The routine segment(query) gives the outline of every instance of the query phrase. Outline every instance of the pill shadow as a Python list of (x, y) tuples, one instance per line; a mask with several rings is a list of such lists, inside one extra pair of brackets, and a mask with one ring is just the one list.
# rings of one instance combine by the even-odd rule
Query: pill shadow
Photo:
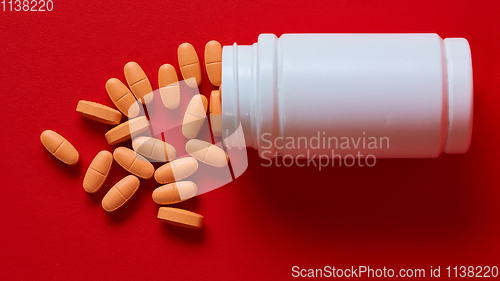
[[(94, 193), (87, 193), (87, 200), (92, 207), (99, 206), (101, 206), (102, 199), (106, 193), (111, 187), (107, 188), (106, 187), (106, 183), (98, 192)], [(106, 189), (104, 192), (103, 189)]]
[(198, 195), (188, 200), (175, 204), (169, 205), (164, 205), (167, 207), (171, 207), (183, 209), (188, 210), (193, 212), (197, 212), (197, 211), (200, 207), (201, 202)]
[[(80, 127), (85, 130), (85, 133), (91, 135), (91, 137), (97, 137), (104, 138), (104, 134), (109, 130), (115, 126), (116, 125), (110, 125), (98, 122), (81, 116), (79, 123)], [(122, 115), (122, 121), (120, 122), (123, 122), (123, 117)]]
[(64, 163), (48, 152), (45, 148), (46, 147), (41, 146), (39, 150), (43, 150), (42, 153), (47, 160), (44, 160), (44, 165), (48, 165), (51, 169), (56, 170), (60, 170), (64, 172), (64, 175), (69, 177), (73, 179), (80, 179), (81, 173), (82, 175), (83, 166), (81, 163), (81, 161), (75, 165), (71, 166)]
[(424, 236), (428, 240), (439, 242), (465, 236), (474, 223), (473, 216), (467, 215), (466, 197), (467, 189), (472, 188), (472, 184), (463, 180), (460, 176), (467, 158), (460, 155), (445, 155), (435, 159), (379, 159), (374, 167), (330, 167), (320, 172), (317, 167), (264, 167), (259, 164), (264, 163), (255, 152), (249, 151), (249, 168), (239, 181), (248, 181), (247, 188), (239, 189), (240, 201), (251, 209), (250, 202), (259, 201), (264, 212), (270, 212), (277, 218), (275, 223), (304, 235), (314, 233), (318, 238), (363, 241), (392, 241), (399, 240), (420, 241)]
[(110, 175), (103, 185), (100, 190), (94, 193), (87, 193), (88, 202), (93, 206), (102, 206), (102, 200), (106, 194), (121, 178), (115, 177), (117, 176)]
[(200, 229), (190, 229), (176, 226), (161, 222), (161, 231), (171, 238), (173, 238), (179, 241), (182, 241), (186, 243), (197, 245), (201, 244), (205, 241), (206, 231), (207, 226), (204, 226)]

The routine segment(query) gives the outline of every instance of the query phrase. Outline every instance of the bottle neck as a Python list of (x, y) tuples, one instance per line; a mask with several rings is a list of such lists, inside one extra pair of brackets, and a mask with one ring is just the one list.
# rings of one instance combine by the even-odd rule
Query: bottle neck
[[(250, 46), (246, 45), (239, 46), (235, 43), (231, 46), (223, 46), (221, 95), (222, 99), (222, 116), (223, 138), (227, 147), (254, 147), (260, 154), (263, 150), (260, 139), (263, 135), (267, 139), (274, 139), (278, 128), (277, 116), (278, 110), (277, 105), (278, 59), (277, 52), (278, 38), (273, 34), (263, 34), (259, 36), (258, 42)], [(243, 133), (236, 133), (241, 126)]]

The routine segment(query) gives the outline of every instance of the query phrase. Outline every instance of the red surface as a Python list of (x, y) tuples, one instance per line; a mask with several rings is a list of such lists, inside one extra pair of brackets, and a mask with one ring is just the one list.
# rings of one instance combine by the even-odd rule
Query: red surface
[[(2, 117), (1, 121), (0, 280), (54, 279), (61, 280), (133, 280), (222, 279), (243, 280), (291, 278), (292, 266), (304, 268), (367, 266), (374, 268), (428, 268), (453, 266), (500, 266), (499, 135), (500, 44), (499, 1), (332, 1), (315, 2), (271, 1), (264, 3), (252, 1), (161, 1), (155, 3), (144, 1), (55, 1), (53, 12), (0, 12)], [(109, 77), (123, 78), (123, 65), (132, 59), (141, 65), (153, 84), (157, 86), (157, 70), (163, 62), (177, 65), (176, 50), (180, 42), (191, 42), (200, 55), (207, 40), (216, 39), (223, 44), (252, 44), (264, 31), (278, 34), (296, 32), (390, 32), (436, 32), (442, 37), (466, 37), (472, 47), (475, 97), (474, 130), (471, 150), (465, 155), (445, 155), (430, 160), (379, 160), (374, 168), (334, 168), (319, 172), (314, 168), (263, 168), (255, 150), (249, 150), (249, 168), (239, 179), (221, 188), (178, 205), (205, 216), (205, 228), (199, 231), (181, 229), (165, 225), (156, 219), (157, 207), (150, 197), (155, 181), (144, 182), (132, 200), (116, 213), (108, 214), (99, 205), (108, 188), (127, 173), (116, 165), (113, 174), (99, 194), (89, 195), (83, 191), (82, 181), (87, 167), (98, 150), (110, 149), (102, 135), (111, 127), (82, 118), (75, 111), (78, 100), (86, 99), (112, 106), (103, 86)], [(44, 129), (52, 129), (66, 136), (82, 154), (81, 164), (69, 168), (55, 159), (40, 145), (39, 136)], [(202, 93), (208, 95), (211, 89), (205, 73)]]

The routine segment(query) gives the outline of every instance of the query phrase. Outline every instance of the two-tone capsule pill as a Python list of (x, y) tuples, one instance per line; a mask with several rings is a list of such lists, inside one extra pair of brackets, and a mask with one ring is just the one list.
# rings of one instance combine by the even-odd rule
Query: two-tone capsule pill
[(179, 181), (181, 182), (176, 182), (164, 185), (157, 188), (153, 191), (152, 197), (155, 203), (162, 205), (173, 204), (181, 202), (196, 196), (197, 192), (197, 186), (194, 182), (188, 181)]
[(177, 74), (175, 68), (170, 64), (163, 64), (159, 70), (158, 77), (160, 96), (165, 107), (169, 109), (175, 109), (179, 107), (180, 103), (180, 86), (178, 80)]
[(46, 130), (42, 132), (40, 138), (41, 142), (46, 149), (55, 157), (64, 163), (70, 165), (76, 165), (79, 161), (79, 157), (80, 157), (78, 152), (72, 144), (59, 134), (51, 130)]
[(154, 173), (154, 177), (157, 182), (161, 184), (165, 184), (181, 180), (186, 178), (194, 173), (198, 168), (198, 161), (191, 157), (184, 157), (186, 158), (181, 158), (165, 164), (158, 168)]

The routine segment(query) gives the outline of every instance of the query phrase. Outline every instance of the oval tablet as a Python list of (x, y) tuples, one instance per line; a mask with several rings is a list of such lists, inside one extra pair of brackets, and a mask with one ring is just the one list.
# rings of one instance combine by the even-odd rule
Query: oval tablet
[(189, 139), (196, 137), (203, 125), (206, 117), (206, 113), (208, 105), (208, 102), (205, 96), (199, 94), (195, 94), (188, 105), (184, 116), (182, 128), (182, 132), (185, 137)]
[(176, 149), (171, 145), (160, 140), (150, 137), (140, 136), (135, 138), (132, 142), (132, 146), (134, 151), (148, 158), (158, 162), (167, 162), (172, 160), (176, 158)]
[(152, 178), (155, 171), (154, 166), (143, 157), (137, 154), (132, 150), (125, 147), (117, 147), (113, 153), (113, 157), (117, 163), (129, 172), (139, 177), (144, 179), (148, 179)]
[(64, 163), (70, 165), (76, 165), (79, 161), (79, 154), (72, 144), (63, 137), (57, 133), (51, 130), (46, 130), (41, 133), (40, 139), (43, 145), (51, 154)]
[(205, 63), (206, 69), (210, 82), (215, 86), (220, 86), (221, 82), (221, 78), (222, 56), (222, 48), (219, 42), (212, 40), (207, 43), (205, 47)]
[(124, 70), (125, 77), (127, 82), (132, 92), (138, 101), (139, 100), (142, 104), (148, 104), (152, 102), (153, 98), (153, 91), (149, 80), (141, 67), (135, 62), (130, 62), (125, 65)]
[(98, 153), (93, 160), (90, 165), (86, 173), (85, 177), (83, 181), (83, 187), (87, 193), (94, 193), (98, 191), (102, 187), (106, 180), (108, 176), (112, 166), (113, 160), (113, 156), (109, 151), (103, 150)]
[[(178, 60), (180, 69), (184, 80), (187, 80), (186, 83), (189, 87), (193, 88), (198, 87), (201, 83), (202, 76), (201, 75), (201, 68), (197, 54), (193, 46), (189, 43), (182, 43), (178, 48)], [(192, 83), (192, 79), (187, 81), (188, 78), (195, 78), (196, 84)]]
[(122, 115), (119, 111), (101, 104), (89, 101), (80, 100), (77, 106), (76, 111), (83, 116), (92, 120), (111, 125), (116, 125), (120, 123)]
[(181, 209), (169, 207), (160, 207), (157, 218), (164, 222), (173, 225), (188, 228), (194, 229), (198, 229), (202, 228), (203, 224), (203, 219), (204, 217), (196, 213)]
[(210, 116), (210, 120), (212, 132), (214, 137), (217, 136), (222, 136), (222, 122), (221, 113), (222, 115), (221, 98), (220, 91), (216, 90), (215, 90), (211, 92), (210, 99), (210, 104), (209, 108)]
[(106, 141), (107, 139), (108, 144), (113, 145), (120, 143), (129, 139), (134, 135), (140, 134), (148, 129), (150, 124), (146, 117), (147, 116), (142, 116), (129, 120), (121, 124), (116, 126), (108, 131), (105, 135)]
[(136, 100), (136, 99), (130, 91), (119, 79), (115, 78), (110, 78), (106, 83), (106, 89), (110, 98), (118, 109), (126, 116), (130, 118), (136, 117), (140, 112), (140, 108)]
[(213, 166), (218, 167), (222, 167), (228, 164), (228, 157), (225, 151), (217, 146), (207, 142), (201, 140), (195, 139), (190, 139), (186, 144), (185, 149), (187, 153), (201, 162)]
[(159, 88), (161, 98), (163, 103), (166, 108), (171, 109), (176, 109), (180, 104), (180, 86), (179, 86), (177, 74), (175, 68), (169, 64), (165, 64), (160, 67), (158, 75)]
[(153, 191), (152, 197), (155, 203), (162, 205), (169, 204), (173, 204), (181, 202), (196, 196), (197, 192), (197, 186), (194, 182), (188, 181), (181, 181), (179, 182), (172, 183), (165, 185), (161, 186), (157, 188)]
[(124, 178), (115, 184), (107, 193), (104, 197), (102, 201), (102, 208), (108, 212), (114, 211), (124, 205), (135, 193), (140, 186), (140, 182), (138, 178), (132, 175), (129, 175)]
[(160, 167), (155, 171), (154, 176), (156, 181), (161, 184), (165, 184), (181, 180), (186, 178), (195, 172), (198, 168), (198, 161), (191, 157), (184, 157), (186, 158), (181, 158), (165, 164)]

